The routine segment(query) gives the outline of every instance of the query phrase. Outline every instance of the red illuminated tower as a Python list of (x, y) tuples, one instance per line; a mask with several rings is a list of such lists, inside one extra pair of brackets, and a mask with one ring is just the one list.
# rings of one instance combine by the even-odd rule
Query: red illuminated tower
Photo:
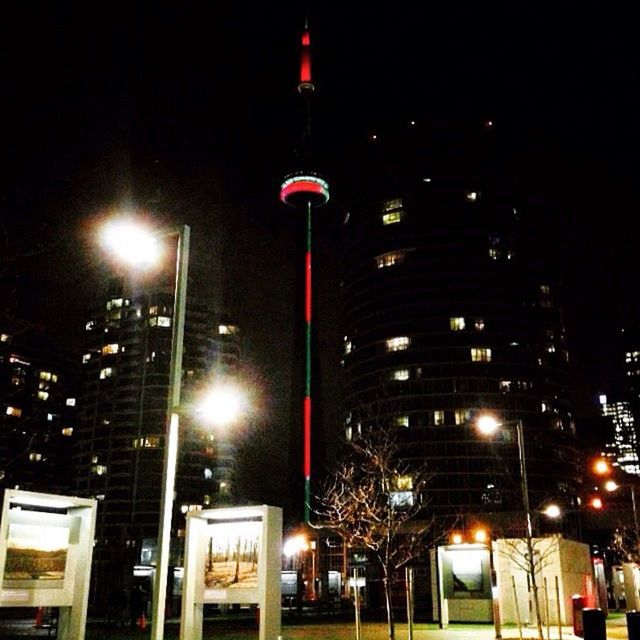
[(310, 37), (308, 28), (306, 24), (302, 36), (302, 45), (300, 65), (300, 81), (297, 88), (304, 102), (306, 110), (305, 126), (302, 141), (300, 159), (301, 168), (286, 176), (281, 186), (280, 199), (286, 204), (306, 214), (305, 296), (305, 387), (303, 411), (304, 454), (303, 470), (304, 476), (304, 517), (307, 524), (310, 520), (311, 482), (311, 442), (312, 420), (311, 367), (312, 358), (311, 347), (312, 325), (312, 210), (327, 203), (329, 199), (329, 185), (318, 173), (310, 170), (311, 160), (310, 137), (310, 111), (311, 99), (315, 88), (312, 82), (311, 70)]

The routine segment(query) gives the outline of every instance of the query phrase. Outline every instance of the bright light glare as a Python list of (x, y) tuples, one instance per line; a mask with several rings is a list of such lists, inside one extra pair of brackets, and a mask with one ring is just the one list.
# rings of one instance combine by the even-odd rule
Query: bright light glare
[(309, 548), (309, 544), (307, 540), (304, 535), (301, 534), (288, 538), (283, 546), (283, 553), (286, 557), (290, 557), (303, 551), (307, 551)]
[(609, 464), (606, 460), (602, 459), (598, 459), (593, 466), (594, 471), (598, 474), (601, 475), (607, 474), (610, 470)]
[(543, 512), (547, 517), (552, 518), (557, 518), (561, 516), (562, 512), (559, 506), (555, 504), (550, 504), (545, 508)]
[(205, 396), (197, 410), (207, 422), (220, 427), (228, 426), (239, 418), (245, 410), (246, 401), (243, 392), (239, 389), (232, 385), (218, 385), (210, 390)]
[(618, 489), (619, 485), (614, 481), (610, 480), (605, 483), (605, 489), (610, 492), (612, 492)]
[(591, 507), (597, 510), (602, 509), (603, 505), (602, 501), (599, 497), (595, 497), (591, 499), (590, 503)]
[(487, 540), (487, 534), (486, 530), (482, 529), (477, 529), (474, 534), (474, 538), (475, 542), (480, 543), (485, 543)]
[(476, 425), (479, 431), (484, 435), (490, 435), (494, 433), (501, 426), (494, 416), (486, 415), (482, 415), (476, 420)]
[(146, 267), (154, 265), (160, 256), (159, 246), (156, 238), (145, 229), (130, 221), (119, 220), (108, 223), (104, 228), (101, 236), (102, 244), (118, 259), (130, 265)]
[(452, 536), (452, 540), (453, 544), (461, 544), (463, 540), (462, 535), (458, 533), (457, 533)]

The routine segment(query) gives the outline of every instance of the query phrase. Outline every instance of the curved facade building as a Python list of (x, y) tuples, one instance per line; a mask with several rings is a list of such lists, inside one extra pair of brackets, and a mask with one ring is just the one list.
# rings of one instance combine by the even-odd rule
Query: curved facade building
[[(425, 497), (434, 513), (463, 516), (522, 510), (522, 503), (515, 421), (523, 420), (532, 509), (559, 500), (568, 510), (576, 505), (577, 453), (567, 375), (568, 358), (561, 315), (554, 302), (554, 289), (532, 244), (524, 236), (514, 199), (497, 189), (495, 178), (465, 169), (436, 172), (432, 161), (430, 171), (414, 163), (410, 169), (391, 168), (377, 176), (372, 197), (352, 207), (344, 219), (344, 329), (345, 425), (347, 438), (366, 428), (395, 430), (404, 458), (425, 464), (433, 474)], [(488, 411), (504, 423), (499, 433), (491, 438), (480, 435), (473, 421)]]

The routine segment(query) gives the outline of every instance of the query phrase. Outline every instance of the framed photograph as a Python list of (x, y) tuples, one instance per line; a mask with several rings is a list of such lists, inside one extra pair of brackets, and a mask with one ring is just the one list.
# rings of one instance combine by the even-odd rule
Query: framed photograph
[(65, 526), (53, 526), (45, 524), (33, 524), (13, 522), (9, 524), (3, 580), (3, 588), (63, 588), (68, 554), (70, 529)]
[(207, 528), (204, 572), (205, 589), (209, 590), (257, 588), (258, 584), (258, 570), (262, 524), (258, 521), (238, 521), (234, 522), (220, 522), (212, 524)]

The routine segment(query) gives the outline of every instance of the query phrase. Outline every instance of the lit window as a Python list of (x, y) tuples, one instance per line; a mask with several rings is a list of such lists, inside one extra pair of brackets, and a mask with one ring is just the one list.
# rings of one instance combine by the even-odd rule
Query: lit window
[(38, 390), (37, 396), (38, 400), (44, 401), (48, 400), (49, 396), (49, 392), (40, 390), (39, 392)]
[(413, 480), (412, 476), (407, 474), (408, 475), (400, 475), (396, 477), (393, 484), (395, 489), (400, 491), (413, 490)]
[(227, 495), (230, 493), (230, 484), (229, 482), (221, 481), (219, 487), (220, 494)]
[(466, 326), (464, 317), (450, 317), (450, 329), (453, 331), (459, 331), (464, 330)]
[(501, 254), (500, 250), (490, 246), (489, 251), (489, 257), (494, 260), (498, 260), (499, 259)]
[(409, 369), (395, 369), (390, 373), (391, 380), (398, 381), (405, 381), (409, 379)]
[(40, 371), (39, 374), (40, 379), (43, 380), (50, 381), (52, 377), (52, 375), (50, 372), (44, 371)]
[(183, 504), (180, 509), (181, 513), (185, 514), (189, 512), (190, 511), (198, 511), (202, 510), (202, 506), (201, 505), (193, 504)]
[(203, 497), (203, 503), (205, 506), (209, 506), (211, 503), (211, 496), (207, 494), (206, 493)]
[(236, 335), (238, 332), (238, 327), (233, 325), (219, 325), (218, 328), (218, 333), (221, 335)]
[(134, 449), (148, 448), (153, 449), (160, 447), (160, 436), (147, 436), (134, 439), (133, 444)]
[(107, 465), (96, 464), (92, 466), (92, 473), (99, 476), (106, 475), (107, 471)]
[(632, 362), (638, 362), (640, 359), (640, 352), (638, 351), (635, 351), (631, 352), (626, 352), (625, 356), (625, 360), (627, 363)]
[(484, 319), (480, 318), (476, 318), (474, 322), (474, 327), (476, 331), (483, 331), (485, 328), (485, 324)]
[(104, 379), (112, 377), (115, 375), (115, 369), (112, 367), (106, 367), (102, 369), (101, 369), (99, 377), (100, 379)]
[(479, 192), (475, 191), (469, 191), (465, 193), (465, 197), (468, 201), (472, 202), (476, 202), (479, 198)]
[(437, 410), (433, 412), (434, 425), (436, 426), (443, 425), (445, 422), (445, 415), (444, 411), (440, 410)]
[(153, 327), (156, 326), (157, 326), (157, 317), (150, 317), (149, 320), (149, 326)]
[(94, 463), (94, 464), (98, 462), (98, 457), (99, 456), (96, 455), (92, 456), (92, 463)]
[(50, 413), (47, 413), (47, 421), (51, 422), (52, 421), (54, 420), (54, 415)]
[(353, 437), (353, 430), (351, 426), (347, 426), (345, 429), (345, 438), (347, 442), (351, 442)]
[(386, 340), (386, 348), (387, 352), (392, 352), (405, 350), (409, 347), (410, 343), (410, 338), (406, 336), (402, 336), (391, 338)]
[(94, 329), (96, 325), (96, 321), (95, 320), (91, 320), (87, 322), (86, 321), (85, 329), (86, 331), (90, 331)]
[(89, 353), (85, 353), (87, 354), (83, 354), (82, 358), (82, 362), (83, 364), (87, 364), (90, 360), (91, 358), (91, 354)]
[(10, 335), (5, 333), (1, 333), (0, 336), (0, 342), (8, 342), (11, 340), (11, 336)]
[(208, 468), (205, 468), (204, 471), (204, 478), (207, 479), (211, 479), (213, 478), (213, 474), (212, 469)]
[(157, 326), (162, 327), (171, 327), (171, 318), (166, 316), (158, 316), (157, 321)]
[(149, 307), (149, 316), (156, 316), (158, 313), (158, 306), (156, 305), (154, 305)]
[(73, 435), (73, 427), (64, 427), (66, 428), (62, 428), (61, 432), (63, 436), (67, 436), (68, 437)]
[(464, 409), (457, 409), (454, 414), (455, 420), (455, 425), (462, 425), (469, 421), (470, 415), (470, 410)]
[(106, 302), (106, 310), (110, 310), (113, 308), (121, 308), (123, 304), (123, 300), (122, 298), (118, 298), (116, 299), (112, 299)]
[(392, 507), (400, 509), (410, 507), (414, 505), (414, 495), (412, 491), (398, 491), (390, 493), (390, 503)]
[(474, 362), (490, 362), (492, 358), (491, 348), (471, 348), (471, 360)]
[(541, 293), (544, 295), (549, 295), (550, 293), (550, 287), (547, 285), (541, 285), (540, 288)]
[(384, 268), (396, 265), (404, 261), (409, 250), (403, 249), (385, 253), (380, 255), (375, 258), (376, 262), (377, 268)]
[(409, 416), (407, 415), (404, 415), (400, 416), (396, 416), (395, 419), (395, 426), (400, 427), (409, 427)]
[(350, 354), (352, 350), (352, 342), (348, 340), (346, 340), (344, 344), (344, 351), (346, 355)]
[(43, 460), (43, 456), (41, 453), (35, 452), (31, 452), (29, 455), (29, 460), (31, 461), (38, 462)]
[(404, 208), (403, 207), (403, 198), (397, 198), (395, 199), (388, 200), (383, 203), (382, 211), (385, 213)]
[(17, 417), (21, 417), (22, 413), (22, 409), (14, 406), (7, 406), (6, 411), (6, 415), (11, 416)]
[(383, 225), (388, 225), (397, 223), (401, 222), (404, 213), (401, 209), (397, 211), (394, 211), (389, 213), (383, 214), (382, 219)]
[(66, 406), (75, 407), (76, 405), (76, 399), (74, 398), (67, 398), (66, 401)]
[(503, 392), (507, 392), (511, 391), (512, 383), (512, 381), (508, 380), (500, 380), (499, 385), (500, 390)]
[(112, 343), (110, 344), (104, 345), (102, 348), (102, 355), (104, 355), (117, 354), (119, 350), (119, 344), (117, 343)]

